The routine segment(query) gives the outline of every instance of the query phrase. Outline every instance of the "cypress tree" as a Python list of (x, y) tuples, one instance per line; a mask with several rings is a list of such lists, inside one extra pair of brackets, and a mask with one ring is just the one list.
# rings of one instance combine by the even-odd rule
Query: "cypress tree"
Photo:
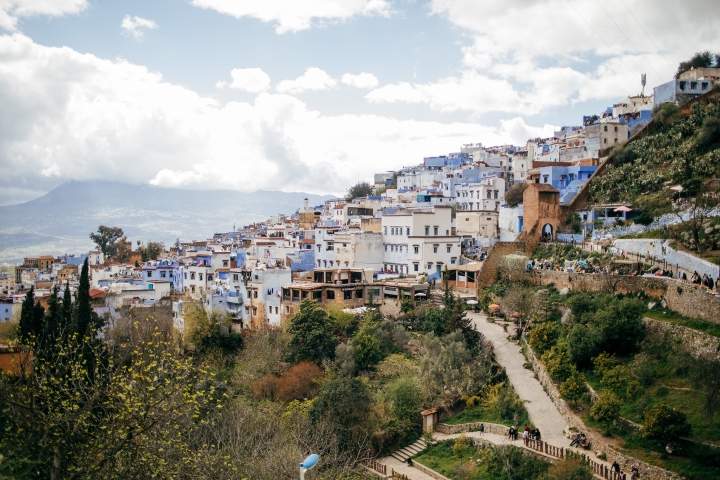
[(75, 317), (73, 323), (73, 331), (77, 334), (80, 339), (89, 334), (89, 327), (91, 323), (93, 310), (91, 306), (89, 293), (90, 287), (88, 270), (89, 270), (87, 257), (81, 271), (80, 281), (77, 292), (77, 304), (75, 310)]
[(58, 288), (55, 284), (48, 301), (48, 310), (44, 322), (42, 340), (42, 346), (47, 347), (54, 344), (59, 336), (60, 332), (60, 327), (62, 320), (62, 306), (58, 294)]
[(22, 304), (19, 325), (19, 334), (20, 342), (26, 345), (30, 342), (34, 333), (34, 308), (35, 304), (34, 295), (34, 287), (31, 287), (27, 294), (25, 299)]
[(66, 281), (65, 291), (64, 292), (62, 304), (62, 314), (60, 326), (59, 330), (64, 337), (67, 337), (68, 333), (68, 329), (71, 324), (72, 320), (72, 303), (70, 289), (69, 285), (69, 281)]

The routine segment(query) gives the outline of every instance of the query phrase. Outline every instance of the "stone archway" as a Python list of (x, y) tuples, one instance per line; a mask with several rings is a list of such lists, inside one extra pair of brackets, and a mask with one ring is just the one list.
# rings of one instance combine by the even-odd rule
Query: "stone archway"
[(547, 239), (552, 240), (554, 237), (554, 228), (552, 224), (550, 223), (545, 223), (542, 228), (541, 232), (541, 236), (543, 239)]

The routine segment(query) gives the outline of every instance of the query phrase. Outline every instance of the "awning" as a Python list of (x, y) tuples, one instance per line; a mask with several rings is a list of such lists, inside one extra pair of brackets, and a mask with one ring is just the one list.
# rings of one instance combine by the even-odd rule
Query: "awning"
[(677, 192), (682, 192), (684, 190), (682, 186), (678, 185), (671, 187), (670, 189)]
[(632, 211), (632, 209), (628, 207), (624, 206), (621, 206), (616, 208), (612, 211), (617, 212), (628, 212)]

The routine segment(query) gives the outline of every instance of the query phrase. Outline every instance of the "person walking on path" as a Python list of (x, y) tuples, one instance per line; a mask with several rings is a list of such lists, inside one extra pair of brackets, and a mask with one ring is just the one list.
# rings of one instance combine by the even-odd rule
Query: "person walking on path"
[[(529, 434), (529, 430), (528, 429), (525, 429), (523, 433), (523, 439), (524, 445), (528, 445)], [(527, 426), (525, 427), (527, 428)]]

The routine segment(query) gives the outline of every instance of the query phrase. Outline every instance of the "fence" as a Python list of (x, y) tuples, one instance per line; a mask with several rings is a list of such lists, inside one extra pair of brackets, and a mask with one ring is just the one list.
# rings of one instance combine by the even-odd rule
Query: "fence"
[(385, 476), (387, 475), (387, 466), (374, 460), (369, 460), (365, 462), (365, 465), (369, 468)]
[(394, 469), (391, 469), (391, 477), (389, 477), (393, 480), (409, 480), (411, 479), (407, 476), (398, 472), (394, 471)]
[(571, 450), (566, 449), (562, 447), (557, 447), (540, 440), (528, 439), (526, 445), (527, 448), (541, 453), (545, 455), (557, 458), (563, 458), (569, 455), (579, 455), (589, 466), (592, 470), (594, 474), (608, 480), (618, 480), (620, 477), (619, 473), (613, 471), (606, 465), (596, 461), (584, 454), (577, 454)]

